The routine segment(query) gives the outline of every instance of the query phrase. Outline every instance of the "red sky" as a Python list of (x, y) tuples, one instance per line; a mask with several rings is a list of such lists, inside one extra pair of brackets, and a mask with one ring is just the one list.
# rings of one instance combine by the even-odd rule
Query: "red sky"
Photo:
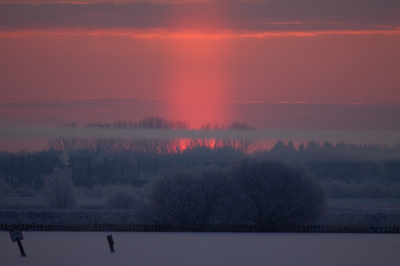
[[(250, 121), (259, 128), (300, 129), (293, 117), (298, 117), (304, 129), (355, 130), (397, 130), (398, 107), (391, 111), (385, 107), (400, 106), (400, 2), (391, 0), (261, 1), (200, 2), (196, 1), (160, 1), (142, 2), (120, 1), (118, 5), (105, 1), (81, 1), (87, 4), (58, 4), (64, 1), (14, 1), (0, 0), (0, 125), (28, 123), (55, 124), (67, 121), (84, 121), (139, 118), (143, 115), (159, 115), (169, 118), (187, 119), (194, 127), (207, 122)], [(227, 103), (335, 103), (339, 106), (328, 114), (319, 107), (300, 112), (295, 108), (281, 108), (273, 113), (251, 107), (233, 107)], [(104, 102), (102, 109), (87, 107), (84, 112), (79, 106), (81, 99), (115, 99), (120, 98), (141, 99), (142, 109), (121, 108), (116, 112), (112, 101)], [(361, 104), (366, 107), (348, 113), (342, 105)], [(72, 103), (60, 111), (50, 103)], [(146, 108), (146, 99), (158, 100)], [(315, 120), (308, 118), (321, 114), (327, 114)], [(30, 102), (40, 102), (34, 107), (27, 107)], [(17, 107), (10, 109), (9, 102), (15, 102)]]

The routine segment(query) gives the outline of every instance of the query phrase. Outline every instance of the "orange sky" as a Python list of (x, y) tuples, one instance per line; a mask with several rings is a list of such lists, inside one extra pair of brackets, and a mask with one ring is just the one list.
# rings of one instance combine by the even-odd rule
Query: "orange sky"
[(183, 39), (173, 37), (165, 39), (161, 38), (139, 39), (123, 36), (102, 35), (98, 36), (51, 34), (41, 35), (10, 37), (0, 37), (0, 79), (2, 83), (2, 101), (36, 101), (69, 98), (100, 97), (125, 97), (154, 98), (168, 100), (226, 102), (235, 101), (254, 102), (325, 102), (379, 104), (400, 104), (400, 51), (400, 34), (389, 35), (381, 34), (349, 35), (326, 34), (310, 37), (272, 37), (258, 38), (246, 37), (211, 39), (199, 39), (195, 37)]
[[(373, 0), (281, 1), (208, 1), (158, 1), (123, 4), (92, 4), (106, 1), (83, 1), (89, 5), (67, 4), (42, 5), (61, 1), (21, 1), (15, 3), (38, 5), (5, 5), (10, 1), (0, 1), (0, 102), (44, 102), (40, 110), (28, 112), (24, 109), (0, 109), (0, 126), (15, 121), (25, 121), (55, 124), (59, 121), (90, 121), (101, 118), (112, 120), (118, 115), (125, 119), (154, 115), (187, 120), (195, 127), (207, 122), (228, 123), (239, 119), (269, 128), (299, 114), (287, 112), (273, 114), (263, 111), (235, 109), (227, 103), (322, 103), (377, 105), (400, 105), (400, 5), (398, 1), (385, 0), (377, 4)], [(62, 111), (45, 107), (48, 103), (97, 98), (128, 98), (158, 100), (164, 104), (152, 105), (152, 109), (141, 108), (133, 114), (127, 109), (113, 113), (114, 107), (104, 106), (104, 110), (79, 109), (79, 100)], [(314, 111), (302, 111), (303, 119), (317, 115)], [(288, 128), (299, 128), (292, 121)], [(380, 124), (375, 122), (370, 128), (379, 128)], [(337, 129), (352, 127), (341, 125)], [(369, 128), (362, 122), (362, 129)]]

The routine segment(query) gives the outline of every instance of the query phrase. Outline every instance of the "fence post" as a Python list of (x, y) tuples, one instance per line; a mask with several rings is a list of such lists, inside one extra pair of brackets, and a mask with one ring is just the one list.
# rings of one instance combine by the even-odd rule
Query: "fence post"
[(113, 249), (114, 243), (114, 242), (111, 234), (107, 236), (107, 238), (110, 248), (110, 252), (113, 252), (111, 253), (115, 252), (114, 247)]
[(19, 249), (21, 254), (21, 257), (26, 257), (26, 255), (23, 247), (21, 241), (23, 238), (21, 230), (14, 230), (9, 232), (12, 240), (13, 242), (17, 242), (18, 244)]
[(17, 240), (18, 245), (20, 250), (21, 256), (22, 257), (26, 257), (26, 255), (24, 251), (24, 249), (20, 240)]

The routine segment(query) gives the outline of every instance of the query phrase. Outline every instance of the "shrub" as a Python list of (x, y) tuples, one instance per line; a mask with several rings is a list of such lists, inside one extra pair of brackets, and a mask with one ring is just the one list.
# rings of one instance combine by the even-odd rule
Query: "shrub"
[(292, 166), (283, 162), (265, 161), (243, 161), (232, 168), (232, 179), (239, 192), (235, 196), (234, 202), (241, 207), (243, 222), (249, 222), (255, 224), (259, 230), (266, 231), (275, 231), (280, 224), (292, 224), (312, 221), (317, 219), (323, 214), (326, 205), (324, 188), (317, 182), (312, 174), (303, 168)]
[(200, 231), (207, 230), (208, 226), (214, 222), (218, 218), (223, 200), (227, 195), (227, 190), (226, 173), (218, 167), (202, 167), (188, 168), (178, 167), (164, 172), (157, 176), (151, 183), (147, 189), (148, 202), (141, 216), (146, 222), (168, 224), (179, 230), (188, 231)]
[(44, 194), (45, 206), (48, 208), (64, 209), (75, 208), (77, 204), (74, 188), (71, 178), (72, 171), (68, 169), (61, 169), (57, 167), (53, 169), (53, 174), (50, 176), (45, 178), (44, 183)]
[(140, 217), (146, 222), (172, 225), (175, 229), (185, 231), (203, 231), (211, 229), (213, 225), (239, 223), (256, 225), (259, 231), (272, 231), (278, 229), (278, 225), (308, 222), (318, 219), (323, 213), (326, 205), (324, 188), (317, 182), (312, 174), (304, 169), (280, 162), (258, 161), (245, 161), (234, 166), (228, 172), (216, 167), (175, 168), (163, 172), (153, 179), (147, 188), (147, 195), (148, 201)]

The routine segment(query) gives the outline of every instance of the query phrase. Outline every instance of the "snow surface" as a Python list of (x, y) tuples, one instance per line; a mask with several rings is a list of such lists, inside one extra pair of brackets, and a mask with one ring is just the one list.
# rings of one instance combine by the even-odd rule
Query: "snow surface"
[[(126, 265), (144, 266), (148, 265), (177, 266), (233, 266), (238, 265), (249, 266), (266, 265), (270, 266), (281, 265), (287, 266), (316, 265), (332, 266), (361, 265), (365, 266), (380, 265), (390, 266), (399, 265), (400, 253), (400, 234), (349, 234), (297, 233), (171, 233), (147, 232), (23, 232), (24, 237), (22, 241), (27, 257), (21, 257), (16, 243), (12, 243), (8, 232), (0, 231), (0, 265), (4, 266), (35, 265), (45, 266), (49, 265), (66, 266), (115, 265), (119, 266)], [(114, 246), (116, 253), (110, 253), (107, 238), (107, 234), (112, 234), (115, 244)]]

